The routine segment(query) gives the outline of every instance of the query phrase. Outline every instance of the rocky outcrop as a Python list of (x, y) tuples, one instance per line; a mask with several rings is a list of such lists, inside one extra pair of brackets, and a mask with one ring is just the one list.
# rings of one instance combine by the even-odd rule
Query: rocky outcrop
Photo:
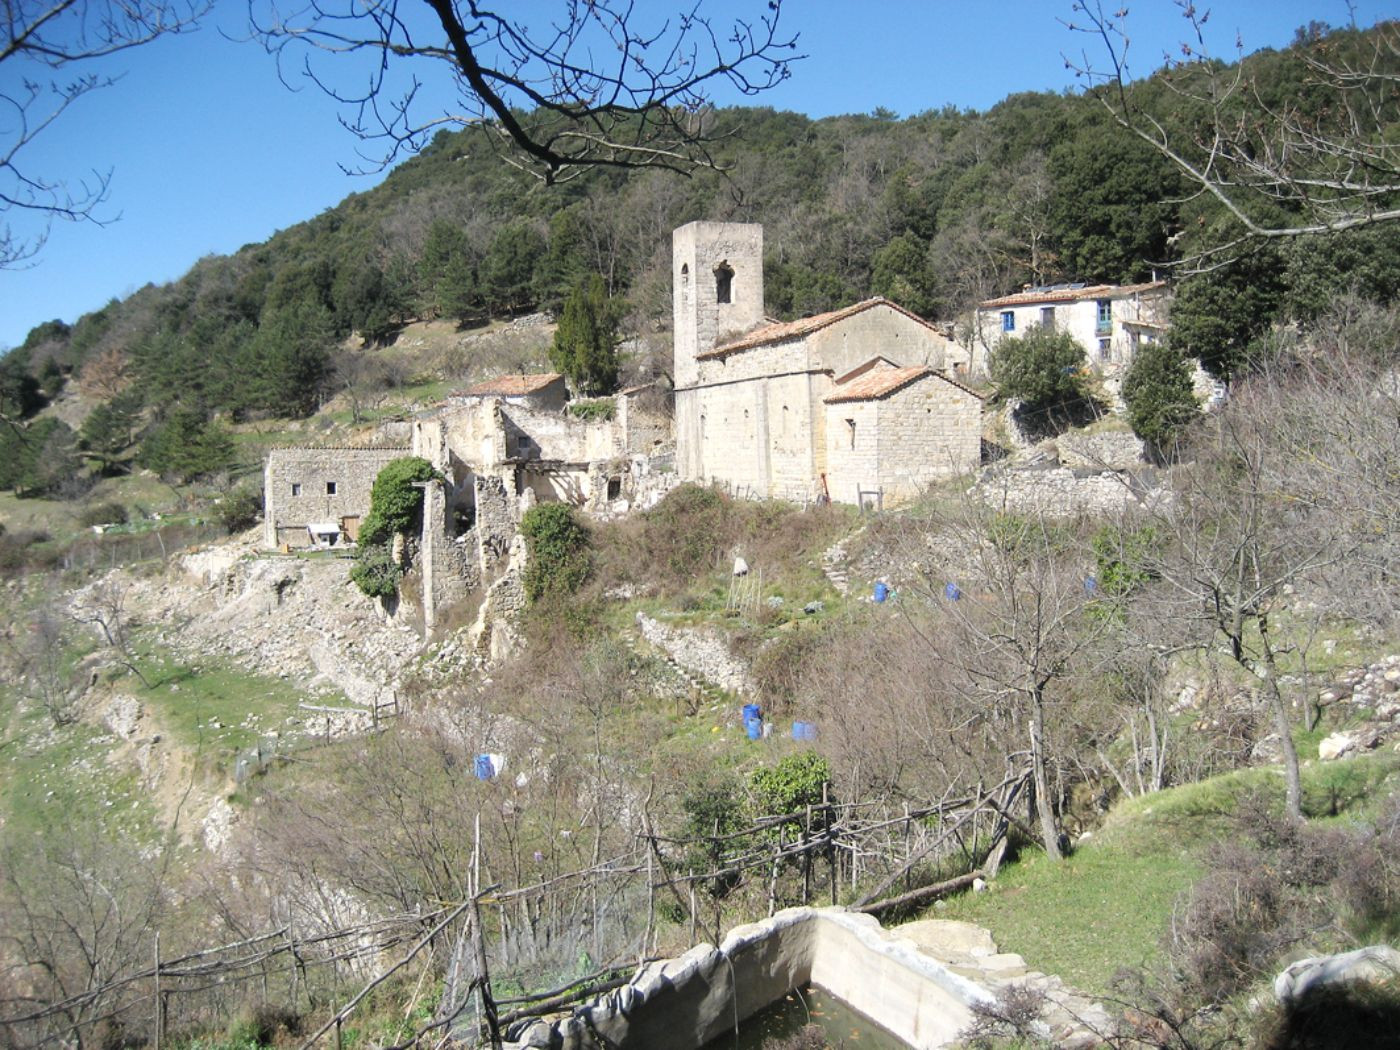
[(1287, 1006), (1297, 1005), (1313, 994), (1351, 984), (1361, 983), (1372, 984), (1393, 982), (1400, 978), (1400, 951), (1387, 945), (1376, 945), (1334, 955), (1306, 958), (1290, 965), (1275, 978), (1274, 991), (1279, 1001)]

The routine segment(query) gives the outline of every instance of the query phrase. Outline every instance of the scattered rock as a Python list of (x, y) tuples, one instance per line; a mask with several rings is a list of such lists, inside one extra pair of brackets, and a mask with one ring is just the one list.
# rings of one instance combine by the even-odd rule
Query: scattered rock
[(132, 739), (138, 732), (140, 722), (144, 714), (144, 709), (139, 700), (129, 695), (119, 694), (112, 697), (103, 713), (103, 723), (116, 735), (125, 739)]
[(1338, 732), (1332, 734), (1325, 738), (1319, 743), (1318, 752), (1319, 760), (1328, 761), (1336, 760), (1354, 749), (1357, 743), (1348, 733)]
[(1279, 1001), (1286, 1005), (1296, 1004), (1313, 992), (1343, 984), (1362, 982), (1373, 984), (1393, 981), (1400, 976), (1400, 951), (1387, 945), (1375, 945), (1340, 954), (1307, 958), (1292, 964), (1279, 974), (1274, 981), (1274, 992)]

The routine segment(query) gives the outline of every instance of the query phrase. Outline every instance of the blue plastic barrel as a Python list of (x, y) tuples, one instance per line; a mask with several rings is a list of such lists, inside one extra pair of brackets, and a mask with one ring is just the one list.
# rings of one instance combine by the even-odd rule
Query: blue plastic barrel
[(758, 740), (762, 738), (763, 732), (763, 723), (761, 719), (757, 718), (745, 720), (744, 725), (746, 734), (750, 740)]
[(485, 781), (493, 779), (496, 773), (490, 754), (480, 754), (475, 756), (474, 765), (474, 772), (477, 779)]
[(874, 583), (873, 596), (873, 600), (878, 603), (886, 601), (889, 591), (888, 587), (883, 581)]
[(959, 587), (954, 582), (950, 581), (945, 585), (945, 596), (948, 601), (957, 601), (961, 599), (962, 593)]
[(752, 720), (761, 720), (762, 716), (761, 707), (759, 704), (745, 704), (742, 708), (742, 717), (745, 722)]
[(792, 728), (792, 739), (799, 741), (808, 741), (816, 739), (817, 735), (817, 728), (814, 723), (802, 721), (794, 721)]

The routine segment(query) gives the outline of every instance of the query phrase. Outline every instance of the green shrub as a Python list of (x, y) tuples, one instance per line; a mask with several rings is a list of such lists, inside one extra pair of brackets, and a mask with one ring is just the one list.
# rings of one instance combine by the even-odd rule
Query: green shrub
[(1158, 451), (1170, 446), (1180, 433), (1199, 414), (1199, 405), (1193, 389), (1191, 369), (1185, 357), (1164, 342), (1143, 344), (1137, 351), (1123, 381), (1122, 394), (1127, 410), (1128, 421), (1137, 436)]
[(362, 547), (385, 543), (398, 533), (414, 533), (420, 529), (423, 493), (414, 483), (431, 481), (442, 477), (425, 458), (408, 456), (395, 459), (385, 465), (377, 475), (371, 490), (370, 508), (361, 525), (358, 539)]
[(609, 421), (615, 417), (616, 405), (615, 400), (611, 398), (597, 398), (599, 399), (576, 400), (570, 402), (566, 408), (568, 414), (577, 418), (588, 421)]
[(1084, 373), (1086, 358), (1084, 349), (1069, 332), (1040, 326), (1029, 329), (1024, 336), (1002, 338), (993, 349), (989, 365), (991, 375), (1001, 397), (1022, 400), (1027, 406), (1045, 408), (1066, 405), (1084, 399), (1088, 393)]
[(822, 802), (824, 785), (831, 781), (831, 769), (826, 759), (812, 750), (786, 756), (773, 766), (759, 768), (751, 774), (749, 782), (750, 793), (756, 816), (765, 816), (795, 813), (810, 805), (817, 805)]
[(110, 501), (92, 505), (82, 509), (78, 516), (79, 524), (86, 528), (98, 525), (123, 524), (129, 520), (128, 510), (121, 504), (114, 501)]
[(396, 594), (402, 575), (401, 569), (395, 562), (388, 544), (369, 544), (361, 543), (356, 553), (355, 562), (350, 571), (350, 578), (365, 595), (374, 598), (387, 598)]
[(545, 503), (533, 507), (522, 517), (520, 531), (526, 538), (529, 560), (523, 579), (527, 600), (535, 602), (548, 595), (555, 596), (570, 594), (577, 590), (587, 578), (591, 568), (590, 539), (588, 531), (567, 503)]
[(261, 489), (250, 485), (242, 485), (225, 494), (218, 505), (217, 515), (220, 522), (229, 534), (245, 531), (260, 521), (263, 509), (263, 495)]

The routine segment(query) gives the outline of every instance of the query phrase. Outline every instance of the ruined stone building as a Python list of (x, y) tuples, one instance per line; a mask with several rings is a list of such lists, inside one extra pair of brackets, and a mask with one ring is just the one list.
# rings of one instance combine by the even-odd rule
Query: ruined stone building
[(290, 448), (271, 451), (265, 465), (265, 543), (267, 547), (341, 546), (355, 541), (360, 520), (369, 510), (372, 481), (390, 460), (411, 454), (427, 459), (443, 474), (444, 482), (426, 484), (422, 532), (409, 540), (417, 555), (411, 576), (415, 621), (430, 631), (437, 622), (438, 610), (456, 605), (474, 591), (479, 617), (474, 636), (483, 654), (499, 655), (509, 642), (500, 635), (512, 612), (524, 601), (517, 576), (524, 559), (516, 527), (523, 512), (537, 502), (563, 500), (594, 511), (626, 511), (639, 497), (654, 500), (675, 483), (675, 475), (660, 469), (670, 467), (670, 400), (652, 385), (638, 386), (592, 404), (593, 411), (572, 414), (563, 376), (548, 374), (499, 376), (455, 394), (410, 420), (411, 444), (357, 448)]
[(686, 480), (721, 483), (745, 495), (803, 500), (825, 497), (846, 503), (894, 503), (914, 497), (929, 484), (973, 469), (980, 462), (982, 398), (964, 383), (969, 354), (927, 322), (886, 299), (875, 298), (838, 310), (786, 323), (770, 322), (763, 314), (763, 230), (761, 225), (694, 221), (673, 233), (673, 284), (676, 471)]

